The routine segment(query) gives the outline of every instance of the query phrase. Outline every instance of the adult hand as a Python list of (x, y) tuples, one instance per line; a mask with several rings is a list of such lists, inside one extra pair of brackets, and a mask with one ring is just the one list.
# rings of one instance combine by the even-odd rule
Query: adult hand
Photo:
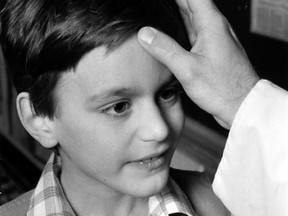
[(187, 30), (192, 49), (188, 51), (184, 49), (173, 39), (159, 31), (150, 27), (144, 27), (138, 33), (138, 40), (144, 49), (169, 68), (182, 85), (188, 96), (200, 107), (214, 116), (214, 117), (223, 127), (230, 128), (237, 111), (244, 99), (259, 79), (254, 70), (243, 49), (226, 19), (218, 10), (211, 0), (176, 0), (178, 5)]

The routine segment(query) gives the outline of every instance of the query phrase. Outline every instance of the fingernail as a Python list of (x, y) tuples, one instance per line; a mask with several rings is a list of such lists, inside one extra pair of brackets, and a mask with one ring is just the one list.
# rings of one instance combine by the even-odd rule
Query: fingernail
[(150, 45), (153, 41), (156, 35), (156, 33), (154, 29), (150, 27), (145, 27), (143, 28), (139, 31), (138, 36), (141, 40)]

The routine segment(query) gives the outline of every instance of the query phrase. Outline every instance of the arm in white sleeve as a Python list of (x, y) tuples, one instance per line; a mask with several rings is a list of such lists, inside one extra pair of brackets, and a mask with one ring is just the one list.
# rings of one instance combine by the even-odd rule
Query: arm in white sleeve
[(217, 170), (213, 184), (213, 188), (216, 194), (233, 215), (238, 216), (284, 216), (288, 215), (288, 92), (282, 89), (265, 80), (261, 80), (255, 86), (244, 101), (237, 113), (230, 131), (224, 151), (222, 159)]

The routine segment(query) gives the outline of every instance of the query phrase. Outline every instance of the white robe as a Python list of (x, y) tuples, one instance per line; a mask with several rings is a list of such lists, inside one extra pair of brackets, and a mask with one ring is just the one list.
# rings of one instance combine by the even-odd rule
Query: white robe
[(234, 216), (288, 216), (288, 92), (274, 85), (270, 82), (265, 80), (260, 80), (252, 90), (242, 104), (237, 113), (232, 125), (224, 151), (223, 157), (219, 165), (213, 184), (213, 188), (216, 194), (231, 212)]

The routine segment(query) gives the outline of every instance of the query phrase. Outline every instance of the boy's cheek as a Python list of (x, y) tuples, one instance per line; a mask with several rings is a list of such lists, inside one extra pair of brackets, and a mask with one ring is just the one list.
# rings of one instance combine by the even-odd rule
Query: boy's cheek
[(175, 129), (174, 129), (178, 135), (181, 135), (182, 132), (185, 124), (185, 115), (182, 107), (181, 104), (179, 104), (176, 114), (173, 116), (172, 123), (173, 124)]

